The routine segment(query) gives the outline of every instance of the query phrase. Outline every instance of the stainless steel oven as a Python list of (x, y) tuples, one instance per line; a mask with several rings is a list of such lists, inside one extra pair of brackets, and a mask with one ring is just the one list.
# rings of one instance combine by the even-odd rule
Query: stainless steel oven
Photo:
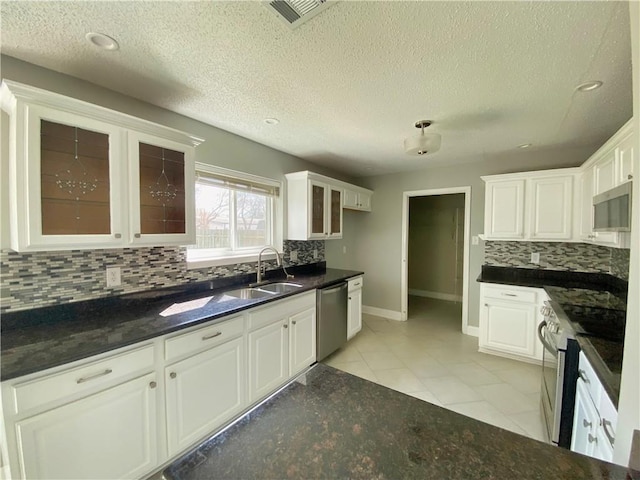
[(570, 448), (578, 364), (578, 356), (579, 350), (573, 330), (561, 309), (552, 302), (546, 302), (541, 311), (545, 319), (538, 325), (538, 335), (544, 347), (542, 366), (541, 399), (541, 405), (544, 416), (548, 438), (551, 443), (566, 448)]

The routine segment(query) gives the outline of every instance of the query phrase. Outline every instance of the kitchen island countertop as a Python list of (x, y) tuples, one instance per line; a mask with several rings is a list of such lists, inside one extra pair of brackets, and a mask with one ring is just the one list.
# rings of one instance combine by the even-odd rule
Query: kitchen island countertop
[(614, 479), (637, 478), (632, 471), (627, 478), (627, 469), (533, 440), (445, 409), (324, 365), (317, 365), (299, 382), (294, 382), (225, 431), (205, 442), (198, 448), (170, 466), (163, 473), (165, 478), (173, 480), (200, 480), (217, 478), (292, 479), (348, 478), (357, 479), (537, 479), (541, 480), (568, 479)]

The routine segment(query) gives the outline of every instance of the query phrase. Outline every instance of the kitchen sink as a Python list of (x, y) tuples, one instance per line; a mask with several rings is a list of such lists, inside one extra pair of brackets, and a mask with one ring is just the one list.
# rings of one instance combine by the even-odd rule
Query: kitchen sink
[(224, 292), (224, 295), (240, 299), (256, 299), (269, 297), (274, 295), (277, 292), (267, 291), (255, 288), (240, 288), (230, 291)]
[(262, 285), (258, 289), (262, 291), (268, 292), (272, 294), (283, 293), (287, 293), (298, 290), (300, 288), (304, 286), (296, 283), (284, 282), (278, 282)]

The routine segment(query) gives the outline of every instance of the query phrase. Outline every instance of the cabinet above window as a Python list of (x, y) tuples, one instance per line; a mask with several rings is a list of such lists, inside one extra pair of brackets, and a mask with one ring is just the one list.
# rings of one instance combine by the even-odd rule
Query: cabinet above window
[(1, 88), (2, 107), (10, 117), (10, 153), (9, 158), (11, 239), (11, 247), (17, 251), (62, 250), (100, 248), (118, 248), (140, 245), (173, 245), (195, 243), (194, 176), (194, 149), (202, 140), (182, 132), (81, 101), (14, 82), (4, 81)]

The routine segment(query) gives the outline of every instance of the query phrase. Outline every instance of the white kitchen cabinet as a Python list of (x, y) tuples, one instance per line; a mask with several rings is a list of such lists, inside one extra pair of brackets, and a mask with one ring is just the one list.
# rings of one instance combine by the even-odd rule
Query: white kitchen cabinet
[(571, 450), (575, 452), (590, 456), (593, 456), (594, 450), (597, 443), (597, 432), (599, 417), (592, 400), (589, 395), (585, 387), (585, 382), (578, 378), (576, 386), (576, 393), (573, 428), (571, 442)]
[(617, 184), (621, 184), (633, 179), (634, 169), (633, 171), (634, 162), (633, 160), (636, 154), (634, 135), (631, 133), (621, 140), (617, 148), (618, 156), (618, 175)]
[(295, 240), (325, 239), (342, 238), (342, 189), (327, 182), (327, 178), (305, 171), (286, 175), (287, 181), (287, 203), (288, 239)]
[(572, 436), (571, 450), (606, 461), (611, 462), (613, 457), (613, 446), (615, 439), (615, 432), (617, 421), (617, 411), (584, 353), (580, 351), (579, 360), (579, 376), (576, 386), (576, 395)]
[(602, 193), (616, 186), (617, 182), (617, 172), (616, 151), (615, 146), (600, 154), (598, 160), (594, 165), (594, 196)]
[(347, 329), (347, 339), (353, 338), (362, 328), (362, 299), (363, 277), (358, 277), (348, 281), (348, 306)]
[(363, 189), (361, 190), (356, 190), (352, 188), (345, 188), (343, 194), (343, 208), (347, 209), (363, 211), (371, 211), (371, 193)]
[(316, 361), (316, 310), (314, 306), (289, 317), (289, 377), (293, 376), (308, 367)]
[(138, 478), (149, 472), (157, 464), (156, 403), (156, 378), (154, 372), (88, 397), (19, 421), (14, 425), (20, 442), (20, 477), (31, 479), (89, 479)]
[(541, 303), (546, 296), (541, 289), (482, 283), (481, 288), (481, 297), (479, 345), (479, 351), (537, 363), (542, 360), (542, 347), (536, 333), (538, 324), (543, 320), (539, 312)]
[(315, 291), (290, 298), (250, 312), (248, 320), (249, 401), (253, 403), (268, 395), (294, 375), (316, 361), (316, 336)]
[[(184, 133), (78, 100), (5, 80), (1, 88), (2, 104), (10, 119), (10, 196), (11, 246), (17, 251), (63, 250), (124, 247), (135, 245), (175, 245), (193, 243), (195, 239), (194, 181), (195, 167), (193, 150), (202, 141)], [(148, 154), (151, 148), (161, 152), (156, 156)]]
[(575, 174), (565, 175), (554, 175), (547, 177), (533, 178), (528, 181), (527, 187), (531, 196), (530, 202), (531, 206), (530, 213), (530, 240), (570, 240), (572, 236), (573, 184)]
[(486, 180), (485, 203), (485, 225), (484, 234), (487, 239), (525, 239), (524, 227), (525, 211), (525, 179), (516, 179), (514, 180), (498, 180), (492, 181)]
[(167, 436), (170, 457), (177, 454), (219, 427), (242, 410), (246, 405), (245, 390), (244, 340), (241, 336), (169, 366), (165, 368), (167, 425)]

